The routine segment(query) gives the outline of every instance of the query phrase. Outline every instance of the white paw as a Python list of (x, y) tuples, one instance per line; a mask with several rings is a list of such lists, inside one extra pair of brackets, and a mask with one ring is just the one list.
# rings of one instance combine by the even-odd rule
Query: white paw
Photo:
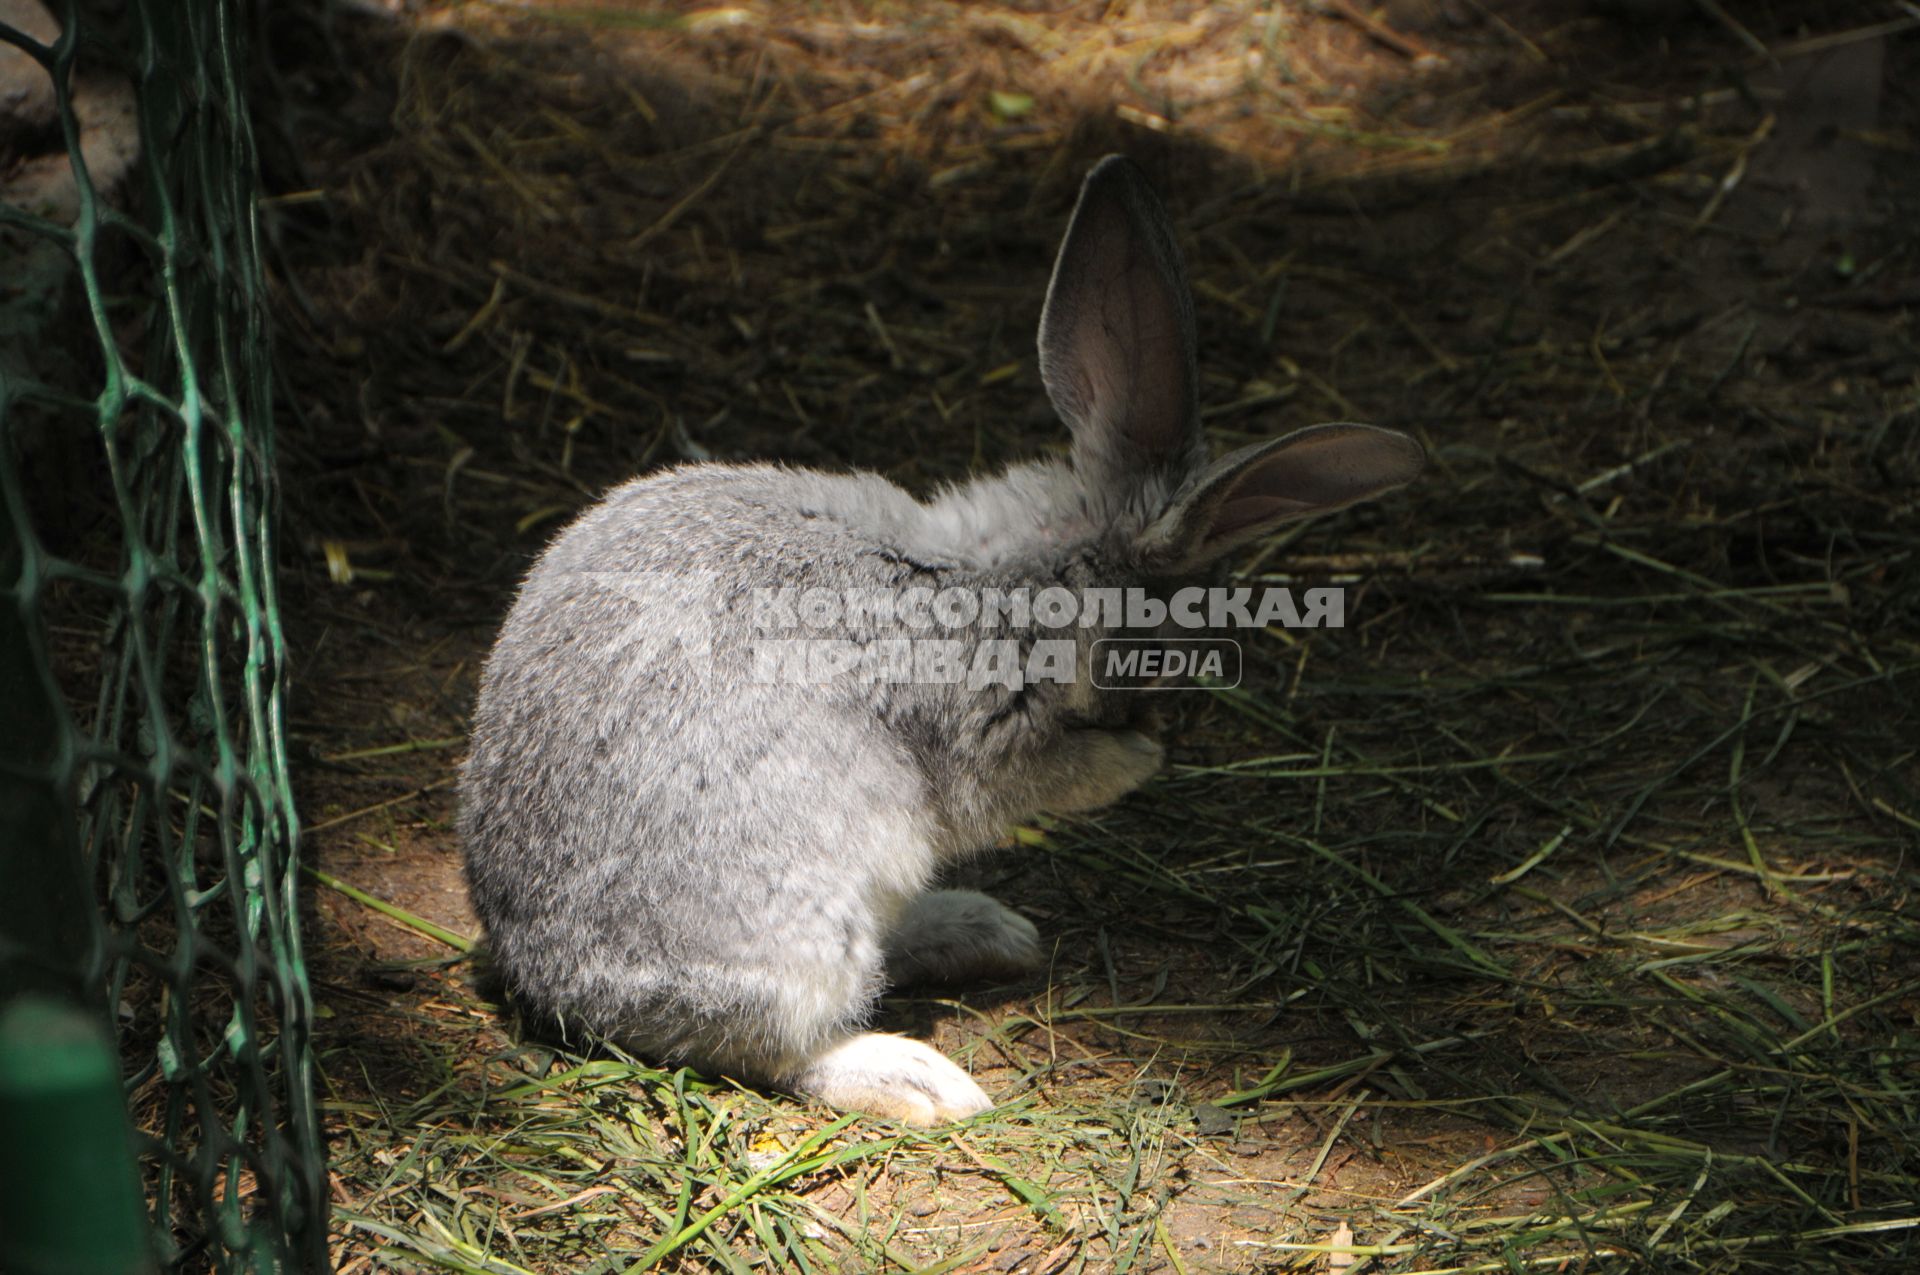
[(974, 891), (948, 890), (928, 892), (913, 901), (895, 924), (887, 949), (888, 978), (900, 984), (926, 980), (952, 982), (966, 979), (1019, 976), (1040, 968), (1044, 960), (1037, 929), (1029, 919), (987, 896)]
[(864, 1112), (922, 1126), (953, 1121), (990, 1109), (994, 1103), (962, 1069), (929, 1045), (901, 1036), (867, 1033), (848, 1040), (815, 1058), (790, 1083), (792, 1088), (836, 1108)]

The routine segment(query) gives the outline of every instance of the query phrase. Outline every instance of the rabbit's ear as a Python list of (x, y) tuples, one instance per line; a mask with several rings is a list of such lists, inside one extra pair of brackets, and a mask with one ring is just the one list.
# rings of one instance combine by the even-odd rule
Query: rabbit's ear
[(1143, 532), (1136, 543), (1145, 560), (1168, 570), (1190, 569), (1225, 554), (1285, 522), (1345, 507), (1408, 483), (1420, 473), (1426, 460), (1422, 445), (1404, 433), (1368, 425), (1339, 423), (1308, 427), (1279, 439), (1250, 446), (1223, 457), (1179, 494), (1168, 509)]
[(1103, 485), (1131, 482), (1152, 469), (1183, 472), (1204, 458), (1204, 444), (1198, 427), (1195, 337), (1191, 299), (1177, 246), (1165, 211), (1140, 169), (1122, 155), (1105, 157), (1087, 176), (1055, 265), (1039, 329), (1039, 364), (1049, 398), (1072, 432), (1075, 467), (1089, 480)]

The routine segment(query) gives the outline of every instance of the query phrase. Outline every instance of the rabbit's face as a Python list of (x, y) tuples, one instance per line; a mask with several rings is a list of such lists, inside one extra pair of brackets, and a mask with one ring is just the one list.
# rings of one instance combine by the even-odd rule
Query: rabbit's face
[(1209, 589), (1225, 572), (1215, 565), (1171, 571), (1142, 562), (1131, 546), (1131, 538), (1112, 537), (1084, 548), (1057, 576), (1060, 584), (1079, 599), (1079, 615), (1071, 634), (1075, 641), (1072, 681), (1063, 688), (1063, 709), (1070, 723), (1113, 729), (1150, 729), (1157, 724), (1159, 694), (1178, 686), (1180, 678), (1167, 675), (1165, 661), (1151, 655), (1210, 635), (1195, 625), (1191, 607), (1178, 614), (1170, 602)]

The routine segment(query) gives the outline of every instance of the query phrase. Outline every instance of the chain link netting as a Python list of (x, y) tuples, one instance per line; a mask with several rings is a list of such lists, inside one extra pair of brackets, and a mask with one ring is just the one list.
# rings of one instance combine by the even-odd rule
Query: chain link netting
[[(283, 713), (286, 656), (275, 603), (269, 346), (255, 213), (259, 182), (244, 90), (247, 37), (241, 0), (144, 0), (43, 10), (11, 0), (0, 14), (0, 426), (0, 838), (0, 1002), (41, 991), (94, 1007), (114, 1025), (159, 1258), (171, 1270), (317, 1269), (325, 1264), (324, 1161), (313, 1097), (310, 1000), (297, 929), (295, 816), (288, 781)], [(46, 98), (46, 119), (34, 118), (32, 96)]]

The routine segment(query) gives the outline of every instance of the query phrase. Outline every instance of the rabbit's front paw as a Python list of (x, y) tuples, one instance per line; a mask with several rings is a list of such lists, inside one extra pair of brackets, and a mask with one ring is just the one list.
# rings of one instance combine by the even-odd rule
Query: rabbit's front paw
[(791, 1081), (791, 1088), (836, 1108), (864, 1112), (919, 1126), (950, 1122), (990, 1109), (994, 1103), (962, 1069), (930, 1046), (905, 1037), (869, 1032), (850, 1039), (815, 1058)]
[(1037, 928), (1025, 917), (984, 894), (963, 890), (938, 890), (921, 895), (910, 904), (895, 925), (887, 947), (887, 974), (896, 985), (924, 981), (957, 982), (969, 979), (1002, 978), (1027, 974), (1040, 967), (1043, 959)]
[(1090, 810), (1111, 804), (1155, 775), (1164, 764), (1164, 749), (1155, 737), (1134, 729), (1088, 729), (1071, 732), (1054, 763), (1060, 779), (1046, 808), (1061, 814)]

